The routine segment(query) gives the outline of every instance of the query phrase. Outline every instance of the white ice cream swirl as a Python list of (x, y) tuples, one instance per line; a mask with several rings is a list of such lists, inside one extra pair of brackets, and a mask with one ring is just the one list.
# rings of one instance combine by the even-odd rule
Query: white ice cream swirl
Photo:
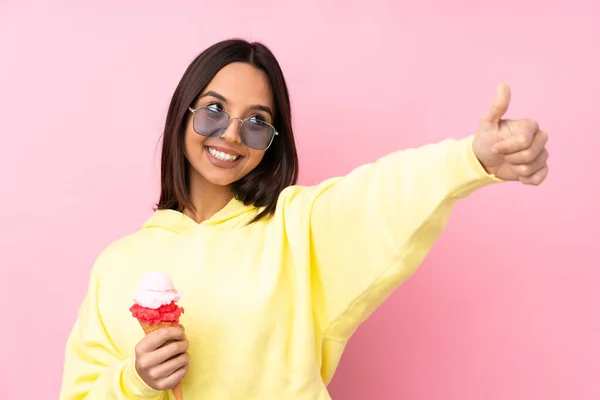
[(170, 277), (162, 272), (155, 271), (144, 275), (140, 281), (138, 291), (134, 297), (134, 301), (140, 306), (146, 308), (157, 309), (164, 305), (167, 305), (174, 301), (176, 302), (180, 300), (181, 296), (181, 292), (175, 289), (172, 281)]

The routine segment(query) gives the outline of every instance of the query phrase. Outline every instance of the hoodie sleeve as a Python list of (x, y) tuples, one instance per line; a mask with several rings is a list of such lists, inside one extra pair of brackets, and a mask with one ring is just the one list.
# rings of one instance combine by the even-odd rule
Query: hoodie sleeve
[(158, 391), (151, 388), (139, 377), (135, 368), (133, 358), (124, 358), (112, 342), (104, 326), (98, 307), (98, 295), (101, 282), (98, 272), (106, 261), (107, 256), (103, 254), (99, 258), (91, 274), (88, 291), (80, 308), (78, 317), (68, 339), (66, 346), (60, 400), (104, 400), (108, 399), (121, 400), (131, 399), (148, 400), (165, 400), (169, 397), (167, 391)]
[(344, 177), (327, 181), (319, 187), (311, 202), (310, 223), (310, 239), (313, 291), (315, 312), (325, 339), (346, 341), (355, 330), (391, 293), (415, 271), (434, 244), (446, 225), (456, 201), (477, 189), (500, 180), (487, 173), (473, 153), (472, 136), (461, 140), (448, 140), (414, 149), (396, 152), (356, 169)]

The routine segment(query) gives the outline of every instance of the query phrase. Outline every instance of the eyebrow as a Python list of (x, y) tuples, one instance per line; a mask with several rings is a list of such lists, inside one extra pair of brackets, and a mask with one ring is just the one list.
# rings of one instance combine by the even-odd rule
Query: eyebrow
[[(227, 99), (222, 95), (216, 92), (212, 91), (208, 91), (199, 96), (199, 99), (206, 97), (212, 97), (220, 100), (225, 103), (228, 103)], [(263, 111), (267, 113), (272, 117), (273, 117), (273, 113), (271, 109), (267, 106), (263, 105), (252, 105), (249, 109)]]

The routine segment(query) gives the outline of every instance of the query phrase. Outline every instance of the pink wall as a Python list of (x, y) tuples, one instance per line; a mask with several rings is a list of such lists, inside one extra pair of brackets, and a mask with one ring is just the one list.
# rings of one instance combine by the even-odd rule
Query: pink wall
[[(293, 2), (272, 1), (180, 2), (174, 7), (163, 1), (96, 2), (94, 6), (65, 1), (63, 6), (4, 0), (0, 5), (0, 195), (0, 256), (3, 314), (0, 398), (56, 399), (61, 375), (63, 346), (85, 288), (90, 267), (103, 246), (138, 227), (149, 214), (157, 192), (156, 143), (170, 96), (187, 63), (203, 48), (222, 38), (241, 36), (266, 42), (280, 59), (290, 85), (302, 165), (302, 183), (314, 183), (393, 150), (471, 133), (489, 104), (496, 84), (503, 79), (512, 85), (513, 101), (509, 117), (536, 117), (551, 135), (551, 176), (542, 188), (502, 185), (477, 193), (459, 205), (449, 228), (417, 274), (390, 298), (354, 336), (331, 387), (333, 399), (522, 399), (600, 399), (600, 265), (594, 247), (600, 237), (598, 212), (600, 185), (598, 176), (600, 65), (600, 5), (594, 0), (476, 2), (472, 1), (331, 1), (319, 6), (320, 0)], [(13, 298), (19, 298), (20, 310), (13, 313)]]

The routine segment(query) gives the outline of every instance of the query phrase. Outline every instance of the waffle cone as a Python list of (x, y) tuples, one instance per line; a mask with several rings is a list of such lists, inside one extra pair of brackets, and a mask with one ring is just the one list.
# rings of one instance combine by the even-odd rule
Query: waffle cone
[(139, 321), (139, 322), (145, 333), (146, 334), (159, 329), (161, 328), (170, 327), (176, 327), (180, 325), (176, 322), (162, 322), (154, 324), (149, 324), (145, 322), (141, 321)]
[[(149, 324), (143, 321), (139, 321), (140, 324), (145, 333), (146, 334), (164, 327), (176, 327), (180, 325), (176, 322), (163, 322), (155, 324)], [(174, 396), (176, 400), (183, 400), (183, 394), (181, 382), (171, 389)]]

